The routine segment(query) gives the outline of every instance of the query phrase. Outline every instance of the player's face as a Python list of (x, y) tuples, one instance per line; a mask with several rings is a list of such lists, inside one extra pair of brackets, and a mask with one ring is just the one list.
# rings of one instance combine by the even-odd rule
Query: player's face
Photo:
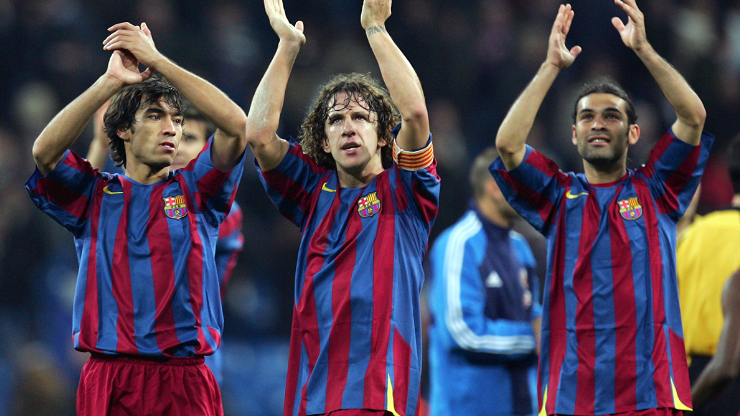
[[(183, 117), (181, 113), (164, 102), (160, 101), (149, 106), (140, 108), (136, 113), (134, 123), (126, 131), (118, 131), (127, 147), (127, 155), (133, 156), (136, 162), (149, 166), (155, 169), (159, 169), (171, 166), (174, 161), (182, 134)], [(131, 162), (131, 158), (127, 156), (127, 160)]]
[(372, 172), (379, 173), (382, 169), (381, 148), (387, 144), (384, 139), (378, 139), (377, 128), (377, 114), (368, 109), (365, 100), (361, 97), (347, 101), (347, 93), (339, 93), (336, 98), (334, 106), (329, 110), (325, 125), (326, 139), (323, 144), (323, 151), (331, 154), (336, 163), (338, 171), (354, 175)]
[(183, 127), (182, 138), (180, 141), (174, 161), (172, 165), (172, 169), (180, 169), (184, 167), (201, 152), (207, 141), (207, 125), (202, 121), (188, 119)]
[(573, 142), (577, 147), (579, 153), (583, 159), (597, 168), (609, 169), (616, 164), (626, 164), (626, 155), (628, 146), (637, 142), (637, 125), (629, 125), (626, 113), (626, 103), (623, 99), (611, 94), (603, 93), (595, 93), (583, 97), (579, 102), (577, 108), (576, 122), (573, 128)]

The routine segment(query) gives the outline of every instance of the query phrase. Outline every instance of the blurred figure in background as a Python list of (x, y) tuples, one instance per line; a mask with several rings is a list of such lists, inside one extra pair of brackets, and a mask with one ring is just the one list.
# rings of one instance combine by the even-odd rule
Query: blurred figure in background
[(475, 159), (469, 173), (469, 180), (474, 196), (465, 215), (437, 238), (430, 253), (431, 269), (430, 309), (432, 320), (429, 332), (430, 376), (430, 415), (435, 416), (466, 415), (471, 416), (535, 415), (537, 411), (537, 354), (542, 310), (537, 300), (539, 282), (535, 272), (534, 256), (524, 237), (510, 229), (519, 216), (507, 202), (487, 168), (499, 156), (494, 148), (489, 148)]
[[(713, 361), (713, 367), (709, 369), (708, 364), (716, 354), (727, 315), (727, 308), (735, 308), (734, 303), (724, 304), (734, 298), (725, 283), (735, 270), (740, 269), (740, 136), (737, 136), (731, 145), (726, 161), (730, 177), (733, 183), (734, 195), (731, 207), (698, 217), (685, 230), (679, 239), (677, 249), (677, 271), (686, 350), (690, 363), (689, 371), (692, 385), (698, 388), (703, 396), (709, 389), (697, 386), (699, 374), (713, 374), (712, 380), (724, 379), (721, 385), (732, 384), (730, 388), (710, 401), (703, 399), (695, 404), (694, 415), (709, 416), (736, 416), (740, 410), (740, 380), (731, 380), (737, 372), (736, 365), (719, 365), (732, 356), (732, 352), (725, 351), (723, 356)], [(703, 375), (707, 384), (707, 376)], [(734, 309), (728, 312), (734, 314)]]

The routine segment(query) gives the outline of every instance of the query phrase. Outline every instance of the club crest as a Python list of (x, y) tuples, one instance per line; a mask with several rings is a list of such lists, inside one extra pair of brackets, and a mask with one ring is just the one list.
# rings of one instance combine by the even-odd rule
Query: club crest
[(184, 197), (183, 195), (179, 195), (175, 196), (163, 197), (164, 205), (164, 211), (166, 215), (170, 218), (175, 219), (179, 219), (184, 218), (187, 214), (187, 209)]
[(641, 217), (643, 213), (642, 205), (640, 205), (637, 197), (627, 199), (618, 201), (619, 211), (622, 217), (627, 220), (635, 220)]
[(370, 217), (374, 215), (380, 211), (381, 207), (381, 202), (377, 196), (377, 192), (373, 192), (360, 198), (358, 202), (358, 212), (361, 217)]

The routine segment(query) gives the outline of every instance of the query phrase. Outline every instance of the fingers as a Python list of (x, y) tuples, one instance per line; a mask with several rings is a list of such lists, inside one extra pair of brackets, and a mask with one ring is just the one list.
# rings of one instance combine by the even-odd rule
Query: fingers
[(613, 17), (611, 20), (612, 23), (615, 28), (616, 29), (621, 33), (625, 28), (625, 26), (623, 22), (617, 17)]
[(570, 54), (575, 58), (582, 52), (582, 48), (579, 46), (575, 46), (570, 50)]
[(638, 21), (641, 17), (641, 13), (634, 0), (614, 0), (616, 4), (622, 8), (631, 20)]
[(302, 33), (304, 32), (304, 25), (302, 21), (297, 21), (295, 25), (295, 28)]
[(149, 38), (153, 40), (153, 37), (150, 30), (145, 22), (144, 21), (141, 25), (141, 29), (144, 34)]

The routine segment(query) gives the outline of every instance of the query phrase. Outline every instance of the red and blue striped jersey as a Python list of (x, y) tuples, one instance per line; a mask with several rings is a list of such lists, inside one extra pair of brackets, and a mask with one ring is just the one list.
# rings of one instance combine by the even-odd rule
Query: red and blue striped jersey
[(232, 205), (229, 213), (220, 226), (215, 257), (222, 298), (223, 298), (225, 288), (229, 282), (233, 270), (236, 264), (239, 254), (242, 250), (244, 242), (244, 238), (242, 230), (243, 214), (238, 202), (234, 201)]
[(210, 140), (199, 156), (183, 169), (170, 172), (168, 179), (149, 185), (140, 184), (124, 175), (101, 173), (83, 159), (69, 150), (56, 168), (44, 177), (37, 168), (26, 184), (30, 197), (40, 209), (74, 234), (79, 264), (73, 311), (73, 340), (75, 349), (97, 353), (177, 357), (211, 354), (219, 345), (223, 323), (215, 254), (220, 225), (230, 210), (243, 169), (244, 158), (229, 172), (220, 172), (210, 161)]
[(302, 228), (302, 239), (297, 260), (293, 319), (284, 415), (300, 416), (326, 413), (340, 409), (365, 409), (388, 410), (397, 415), (414, 415), (418, 404), (422, 355), (419, 297), (424, 278), (422, 263), (427, 247), (428, 237), (438, 212), (439, 181), (430, 141), (425, 148), (415, 152), (402, 152), (392, 167), (382, 172), (367, 186), (360, 188), (339, 187), (337, 171), (320, 168), (291, 137), (291, 148), (276, 169), (262, 172), (261, 179), (269, 195), (282, 214)]
[(670, 131), (655, 145), (646, 164), (613, 183), (590, 185), (583, 174), (564, 173), (550, 160), (528, 146), (523, 163), (508, 173), (499, 158), (491, 166), (491, 172), (512, 206), (548, 239), (548, 261), (544, 294), (539, 382), (540, 414), (610, 414), (652, 408), (689, 409), (692, 405), (679, 305), (676, 272), (676, 225), (689, 203), (699, 183), (714, 137), (703, 133), (700, 146), (692, 146), (676, 138)]

